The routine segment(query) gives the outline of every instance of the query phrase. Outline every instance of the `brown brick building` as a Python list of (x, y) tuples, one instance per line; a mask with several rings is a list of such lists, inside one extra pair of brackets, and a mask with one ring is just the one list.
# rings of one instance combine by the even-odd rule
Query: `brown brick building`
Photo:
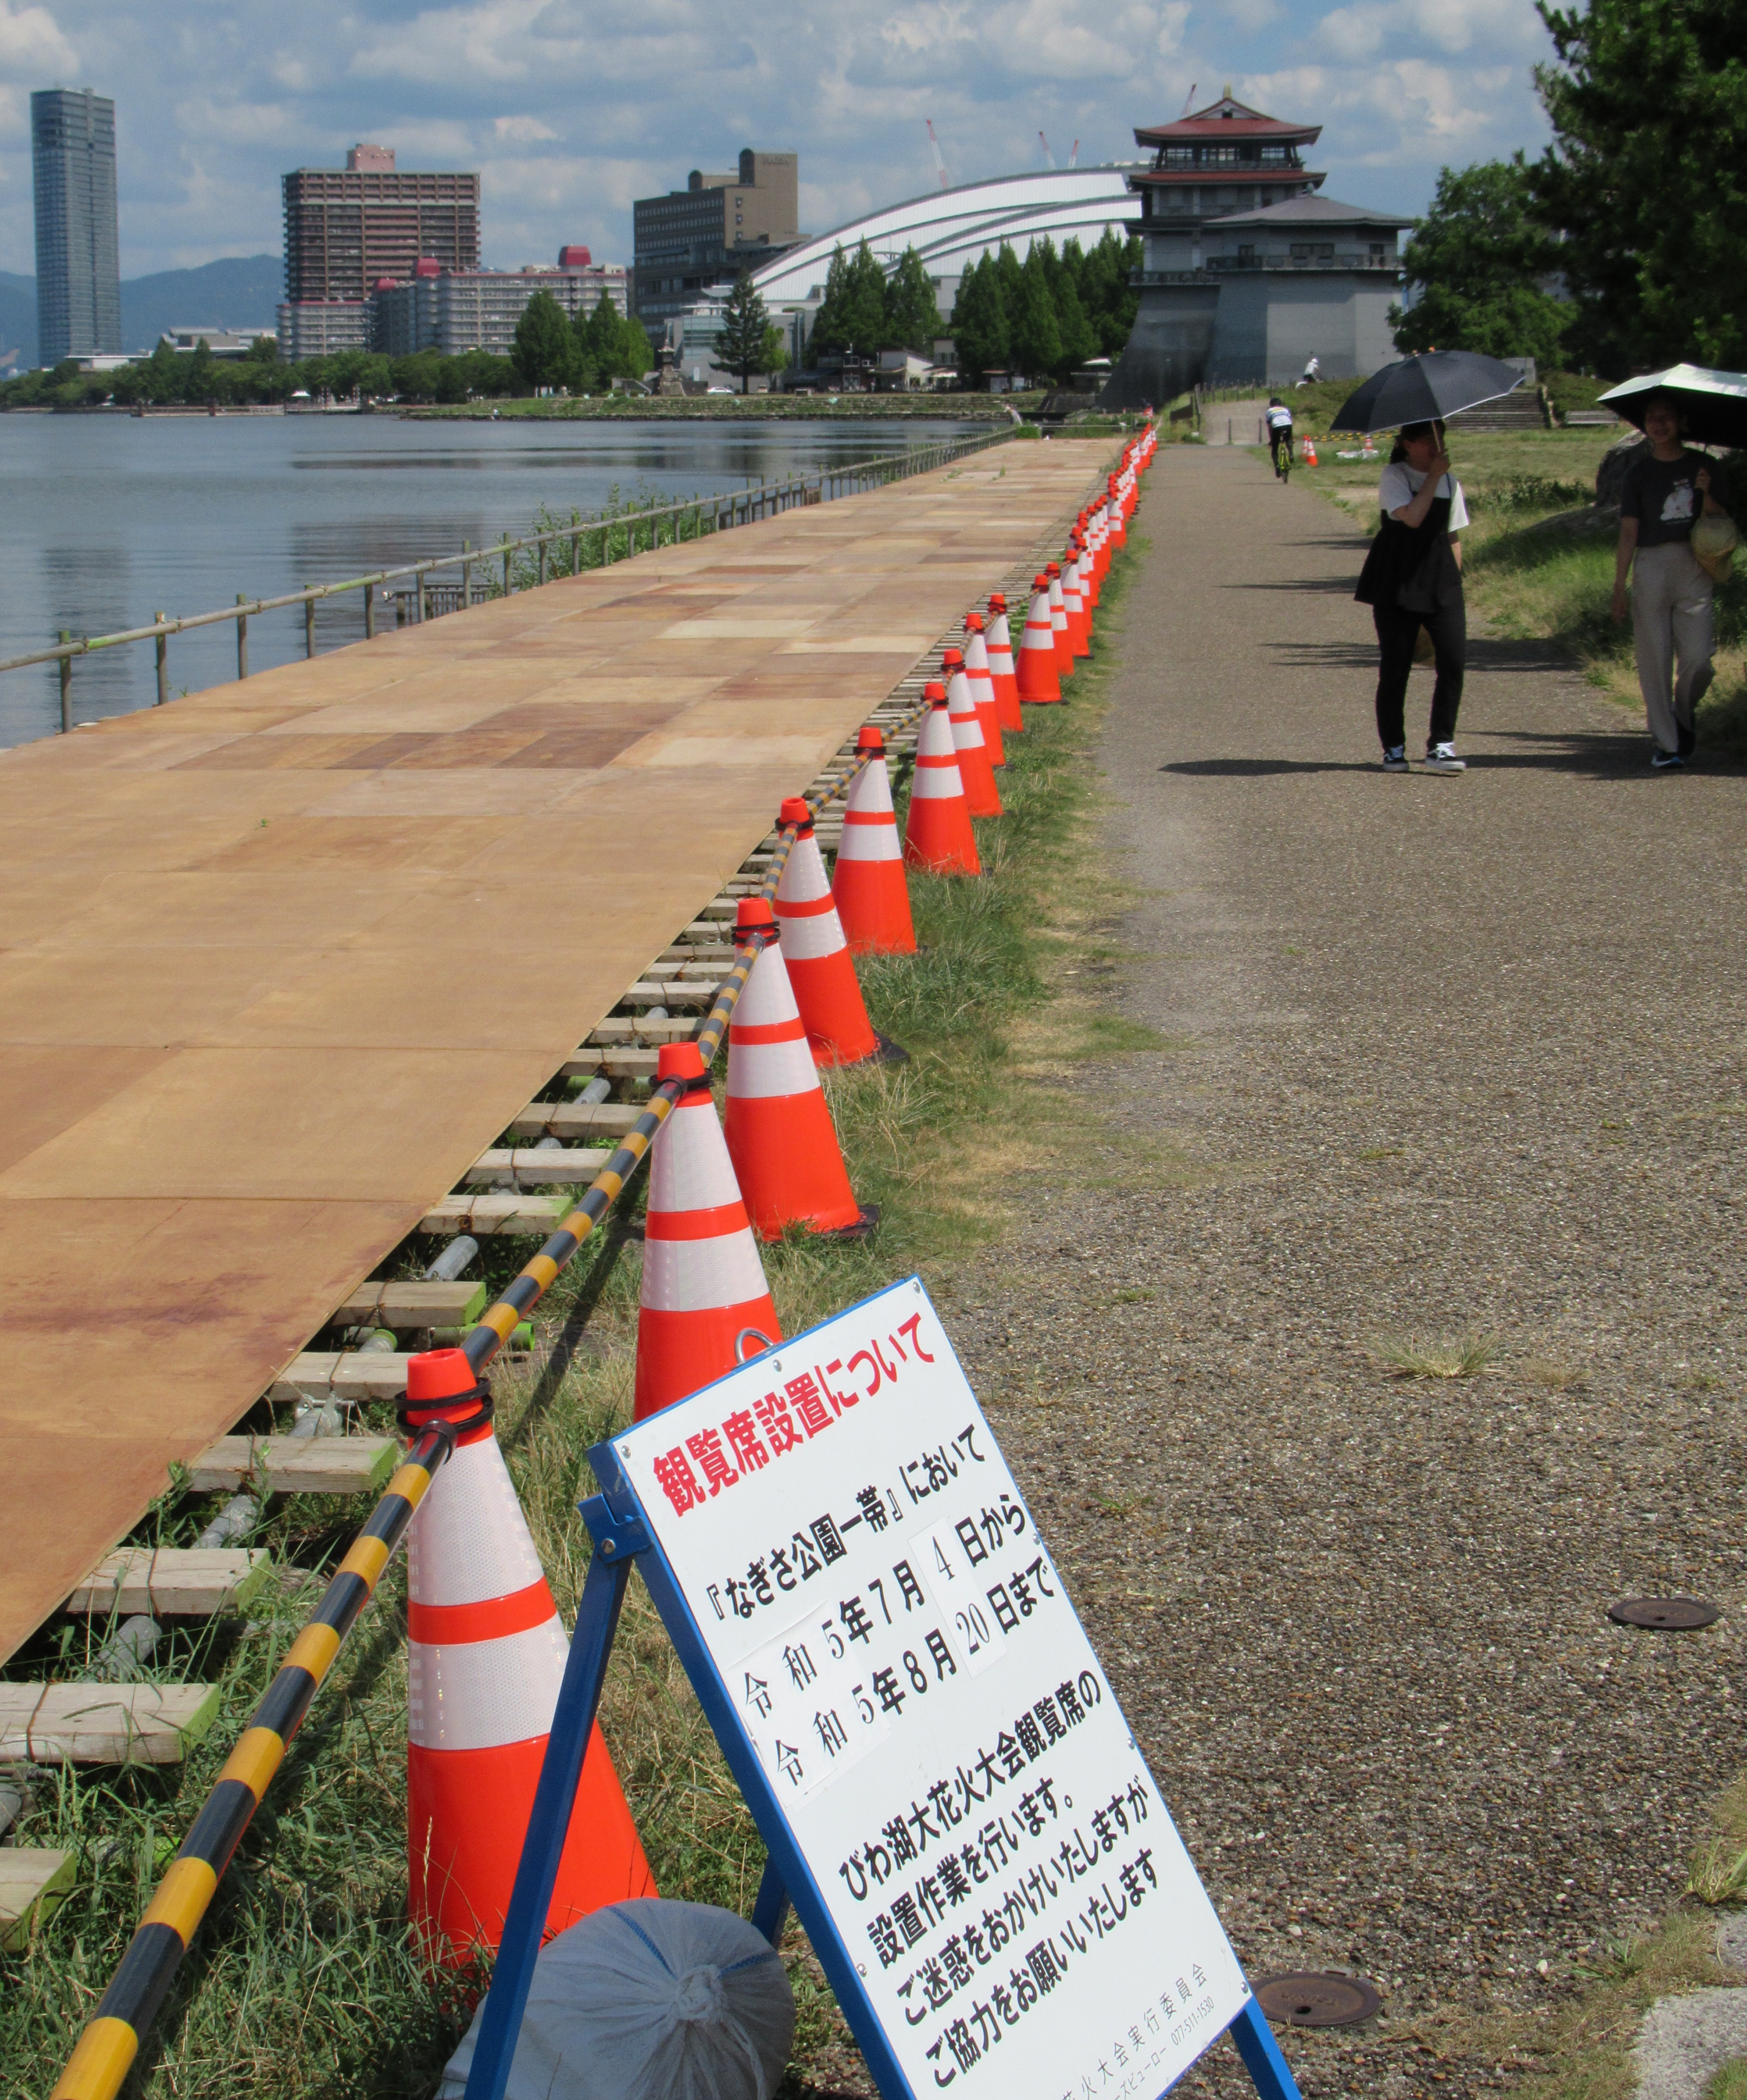
[(433, 259), (446, 271), (471, 271), (480, 267), (481, 179), (477, 173), (397, 171), (393, 149), (360, 143), (348, 151), (344, 170), (303, 169), (283, 176), (286, 298), (289, 303), (363, 302), (381, 278), (411, 279), (421, 258)]

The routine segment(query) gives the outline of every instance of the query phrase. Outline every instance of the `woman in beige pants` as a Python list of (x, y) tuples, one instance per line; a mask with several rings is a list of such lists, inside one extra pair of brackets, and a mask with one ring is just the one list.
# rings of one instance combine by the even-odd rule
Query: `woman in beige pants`
[(1653, 745), (1652, 764), (1658, 771), (1681, 767), (1696, 747), (1695, 710), (1712, 679), (1712, 579), (1691, 550), (1692, 531), (1701, 514), (1726, 514), (1727, 505), (1721, 473), (1705, 454), (1687, 452), (1681, 442), (1682, 416), (1672, 396), (1652, 395), (1643, 426), (1652, 450), (1628, 467), (1621, 487), (1620, 533), (1611, 612), (1617, 623), (1626, 617), (1628, 574), (1637, 668)]

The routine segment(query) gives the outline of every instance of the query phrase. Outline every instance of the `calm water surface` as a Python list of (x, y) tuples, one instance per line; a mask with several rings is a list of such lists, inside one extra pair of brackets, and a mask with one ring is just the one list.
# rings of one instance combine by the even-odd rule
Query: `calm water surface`
[[(64, 627), (77, 636), (113, 632), (149, 622), (159, 610), (184, 615), (347, 576), (532, 531), (538, 508), (594, 513), (614, 499), (705, 495), (936, 441), (962, 426), (946, 421), (763, 424), (405, 422), (383, 417), (133, 417), (0, 415), (0, 657), (49, 645)], [(157, 687), (149, 642), (74, 662), (74, 719), (81, 721), (152, 704)], [(0, 675), (0, 747), (59, 730), (59, 677), (52, 664)], [(223, 624), (169, 641), (171, 692), (199, 690), (236, 677), (235, 627)], [(250, 621), (251, 671), (290, 661), (303, 655), (303, 608), (293, 607)], [(317, 651), (363, 636), (363, 596), (352, 593), (317, 607)]]

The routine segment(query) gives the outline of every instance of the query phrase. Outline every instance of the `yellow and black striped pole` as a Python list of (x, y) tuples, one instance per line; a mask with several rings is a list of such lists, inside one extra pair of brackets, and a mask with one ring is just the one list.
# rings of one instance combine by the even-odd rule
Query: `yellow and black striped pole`
[[(84, 2029), (50, 2100), (115, 2100), (223, 1876), (346, 1636), (369, 1600), (437, 1471), (452, 1450), (458, 1425), (434, 1421), (418, 1432), (405, 1459), (329, 1584), (316, 1611), (300, 1631), (225, 1764), (179, 1851), (160, 1883), (91, 2020)], [(467, 1352), (477, 1371), (484, 1369), (623, 1191), (684, 1084), (674, 1081), (656, 1089), (647, 1108), (579, 1203), (469, 1336)], [(696, 1038), (708, 1065), (721, 1042), (762, 942), (737, 944), (735, 961)], [(784, 826), (759, 894), (773, 896), (797, 833)], [(832, 791), (838, 792), (866, 762), (864, 758)]]

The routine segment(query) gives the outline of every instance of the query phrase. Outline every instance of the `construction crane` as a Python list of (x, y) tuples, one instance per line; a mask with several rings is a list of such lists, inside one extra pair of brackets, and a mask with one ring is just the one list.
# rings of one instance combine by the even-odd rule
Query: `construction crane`
[(944, 191), (950, 187), (947, 168), (938, 139), (931, 120), (925, 120), (927, 133), (939, 175), (940, 186)]
[(1072, 148), (1068, 165), (1070, 170), (1077, 168), (1079, 140), (1076, 137)]
[(1056, 165), (1046, 135), (1040, 127), (1037, 134), (1041, 142), (1046, 165), (1053, 171)]
[(1198, 83), (1192, 82), (1179, 121), (1183, 121), (1188, 116), (1192, 108)]

